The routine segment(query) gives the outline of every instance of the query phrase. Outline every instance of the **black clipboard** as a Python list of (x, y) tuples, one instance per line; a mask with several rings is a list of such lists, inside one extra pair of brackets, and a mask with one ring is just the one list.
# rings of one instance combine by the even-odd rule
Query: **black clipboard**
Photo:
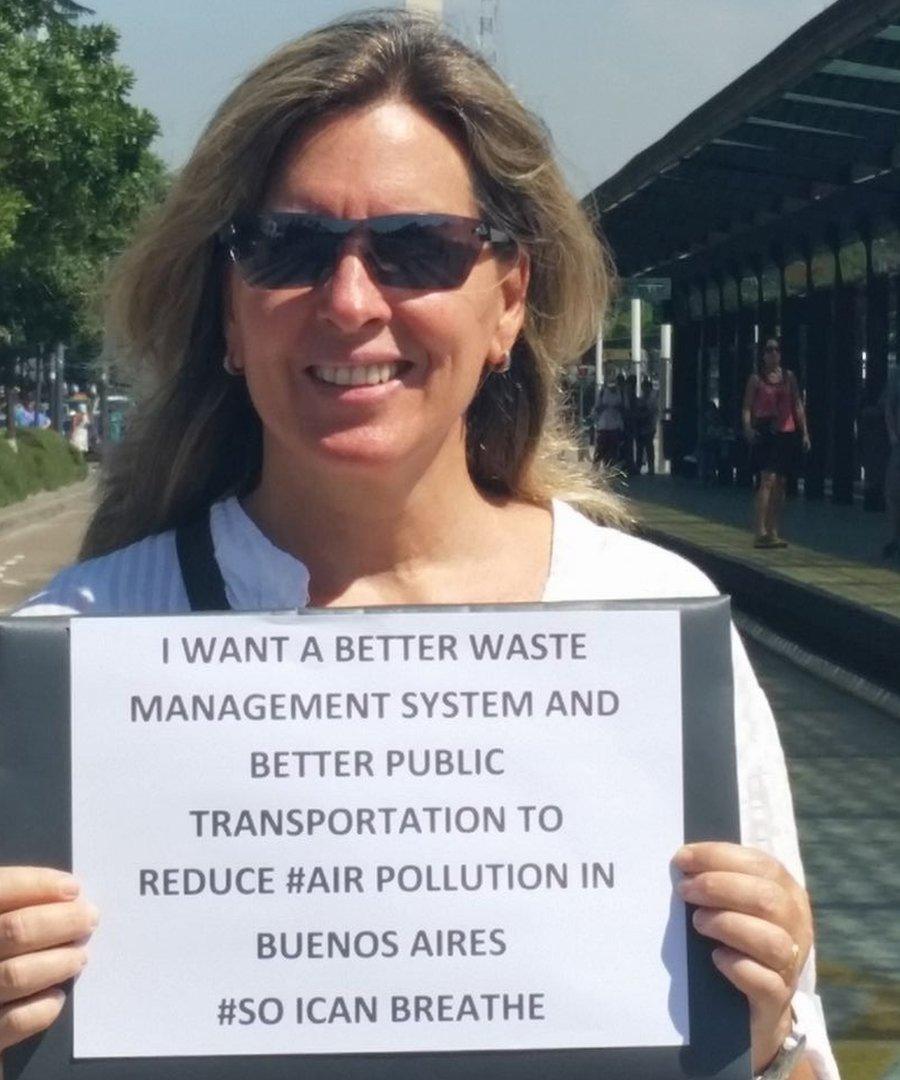
[[(242, 1080), (251, 1075), (258, 1080), (445, 1080), (645, 1080), (682, 1080), (689, 1077), (747, 1080), (751, 1075), (748, 1007), (744, 996), (727, 984), (711, 963), (712, 943), (695, 932), (688, 917), (687, 936), (690, 1026), (695, 1039), (689, 1046), (421, 1053), (130, 1058), (74, 1060), (71, 1000), (49, 1031), (8, 1050), (3, 1059), (6, 1080)], [(0, 864), (43, 865), (71, 869), (71, 770), (69, 740), (69, 620), (65, 618), (0, 619)], [(681, 641), (685, 840), (740, 840), (735, 754), (729, 600), (718, 597), (690, 600), (584, 602), (515, 606), (519, 609), (618, 610), (676, 610), (680, 613)], [(320, 613), (312, 610), (299, 613), (313, 619)]]

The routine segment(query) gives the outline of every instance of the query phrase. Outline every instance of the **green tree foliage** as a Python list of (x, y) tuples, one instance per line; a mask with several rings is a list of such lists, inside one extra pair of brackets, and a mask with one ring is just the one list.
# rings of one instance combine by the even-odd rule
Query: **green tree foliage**
[(8, 357), (39, 344), (90, 337), (97, 333), (93, 301), (108, 258), (121, 248), (141, 208), (161, 196), (166, 182), (163, 165), (148, 149), (158, 129), (154, 116), (127, 101), (134, 78), (129, 70), (115, 61), (117, 33), (106, 25), (79, 25), (78, 16), (90, 12), (73, 0), (0, 0), (0, 346)]

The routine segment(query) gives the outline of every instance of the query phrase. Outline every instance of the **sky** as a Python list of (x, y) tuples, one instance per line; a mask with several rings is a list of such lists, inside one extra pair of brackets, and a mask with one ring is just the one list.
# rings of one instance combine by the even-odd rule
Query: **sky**
[[(539, 114), (548, 125), (570, 185), (579, 197), (613, 174), (692, 111), (768, 53), (797, 28), (829, 6), (830, 0), (497, 0), (498, 14), (495, 42), (498, 68), (528, 107)], [(120, 31), (120, 59), (136, 73), (132, 101), (154, 112), (163, 130), (154, 147), (172, 169), (181, 166), (218, 103), (251, 67), (282, 43), (362, 5), (341, 0), (81, 0), (96, 12), (91, 21), (102, 20)], [(471, 45), (476, 43), (482, 0), (443, 0), (444, 20)]]

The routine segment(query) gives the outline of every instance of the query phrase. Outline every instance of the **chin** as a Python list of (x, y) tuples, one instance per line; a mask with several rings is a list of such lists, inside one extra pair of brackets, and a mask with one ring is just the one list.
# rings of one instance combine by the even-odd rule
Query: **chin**
[(404, 462), (409, 461), (413, 452), (411, 447), (399, 445), (395, 442), (368, 437), (353, 436), (344, 432), (327, 436), (318, 440), (315, 449), (315, 456), (319, 464), (363, 472), (382, 472), (394, 469), (401, 470)]

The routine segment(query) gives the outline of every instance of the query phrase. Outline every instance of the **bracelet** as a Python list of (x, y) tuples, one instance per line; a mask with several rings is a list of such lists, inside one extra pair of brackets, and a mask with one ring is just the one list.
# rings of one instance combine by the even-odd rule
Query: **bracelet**
[(791, 1074), (803, 1055), (807, 1043), (806, 1035), (798, 1032), (795, 1021), (794, 1026), (782, 1045), (775, 1057), (761, 1073), (754, 1076), (754, 1080), (788, 1080)]

